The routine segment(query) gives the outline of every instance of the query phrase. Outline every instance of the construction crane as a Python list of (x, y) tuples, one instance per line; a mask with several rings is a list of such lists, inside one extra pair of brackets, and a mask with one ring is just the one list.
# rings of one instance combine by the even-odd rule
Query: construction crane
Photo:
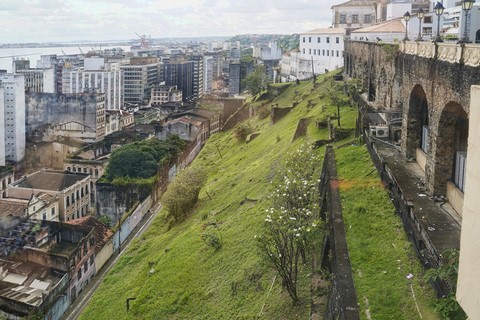
[(83, 56), (84, 54), (84, 53), (80, 46), (78, 46), (78, 48), (80, 51)]
[(141, 48), (149, 48), (149, 41), (151, 38), (151, 36), (149, 36), (148, 40), (146, 35), (139, 35), (138, 33), (134, 33), (140, 38), (141, 44)]
[(67, 55), (63, 49), (61, 49), (62, 54), (65, 56)]

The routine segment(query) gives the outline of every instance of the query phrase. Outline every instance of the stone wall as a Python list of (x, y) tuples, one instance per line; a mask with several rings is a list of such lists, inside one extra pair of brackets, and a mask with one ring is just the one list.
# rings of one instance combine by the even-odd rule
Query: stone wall
[(406, 158), (415, 158), (416, 149), (421, 147), (423, 125), (429, 127), (426, 142), (427, 147), (425, 173), (427, 190), (434, 195), (445, 195), (447, 182), (452, 179), (454, 168), (454, 159), (457, 151), (466, 151), (466, 146), (459, 145), (458, 140), (468, 129), (468, 119), (470, 96), (470, 86), (480, 84), (480, 73), (477, 66), (467, 65), (462, 55), (469, 52), (461, 46), (449, 45), (448, 49), (455, 49), (458, 54), (456, 60), (452, 60), (443, 53), (447, 45), (427, 43), (405, 43), (394, 45), (348, 41), (345, 44), (345, 67), (344, 71), (347, 76), (359, 79), (366, 98), (373, 107), (380, 110), (402, 111), (402, 152)]

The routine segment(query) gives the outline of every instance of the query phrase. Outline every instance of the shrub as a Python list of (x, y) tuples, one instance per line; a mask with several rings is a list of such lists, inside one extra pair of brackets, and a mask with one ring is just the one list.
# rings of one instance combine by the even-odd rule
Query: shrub
[(237, 124), (234, 128), (233, 131), (235, 136), (240, 142), (244, 142), (246, 140), (247, 136), (253, 133), (254, 129), (252, 125), (249, 121), (248, 121)]
[(208, 233), (204, 233), (202, 236), (202, 241), (204, 241), (208, 246), (212, 248), (216, 251), (220, 249), (222, 246), (221, 240), (220, 239), (217, 235)]
[(172, 218), (174, 223), (183, 220), (195, 205), (198, 199), (200, 190), (205, 184), (207, 177), (205, 169), (199, 166), (193, 166), (187, 168), (179, 173), (169, 186), (162, 198), (162, 202), (168, 211), (167, 217)]

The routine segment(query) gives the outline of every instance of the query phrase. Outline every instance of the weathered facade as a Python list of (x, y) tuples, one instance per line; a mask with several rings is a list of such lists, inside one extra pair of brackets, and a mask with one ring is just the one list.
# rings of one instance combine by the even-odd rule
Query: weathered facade
[(348, 41), (345, 46), (345, 74), (360, 80), (361, 86), (366, 93), (365, 98), (375, 110), (402, 111), (402, 127), (401, 150), (407, 159), (416, 159), (425, 174), (425, 183), (428, 192), (435, 196), (446, 196), (457, 212), (461, 214), (463, 203), (463, 195), (467, 148), (469, 103), (470, 99), (470, 85), (480, 84), (480, 74), (477, 67), (480, 63), (474, 47), (469, 45), (464, 45), (412, 42), (403, 42), (400, 46)]
[(44, 135), (45, 141), (53, 141), (57, 136), (70, 137), (91, 142), (102, 139), (105, 135), (105, 95), (96, 93), (70, 94), (63, 95), (44, 93), (27, 93), (25, 97), (26, 111), (26, 129), (27, 135)]

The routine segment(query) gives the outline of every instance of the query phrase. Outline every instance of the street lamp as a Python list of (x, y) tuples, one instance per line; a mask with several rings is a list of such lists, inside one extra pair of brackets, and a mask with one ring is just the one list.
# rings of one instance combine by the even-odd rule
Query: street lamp
[(466, 11), (465, 12), (464, 31), (464, 35), (461, 41), (459, 42), (464, 43), (468, 43), (472, 42), (469, 40), (468, 30), (467, 26), (469, 22), (469, 12), (472, 8), (475, 1), (476, 0), (462, 0), (462, 10)]
[(437, 2), (434, 8), (434, 11), (437, 16), (437, 34), (434, 42), (443, 42), (443, 41), (440, 35), (440, 18), (443, 13), (445, 8), (441, 2)]
[(411, 16), (409, 12), (407, 11), (404, 15), (404, 17), (403, 15), (406, 25), (406, 27), (405, 36), (403, 40), (405, 41), (409, 41), (408, 34), (408, 23), (410, 19)]
[(422, 37), (421, 29), (422, 21), (424, 17), (424, 13), (423, 8), (420, 8), (417, 13), (417, 16), (419, 20), (419, 31), (418, 36), (416, 40), (418, 41), (422, 41), (423, 40)]

